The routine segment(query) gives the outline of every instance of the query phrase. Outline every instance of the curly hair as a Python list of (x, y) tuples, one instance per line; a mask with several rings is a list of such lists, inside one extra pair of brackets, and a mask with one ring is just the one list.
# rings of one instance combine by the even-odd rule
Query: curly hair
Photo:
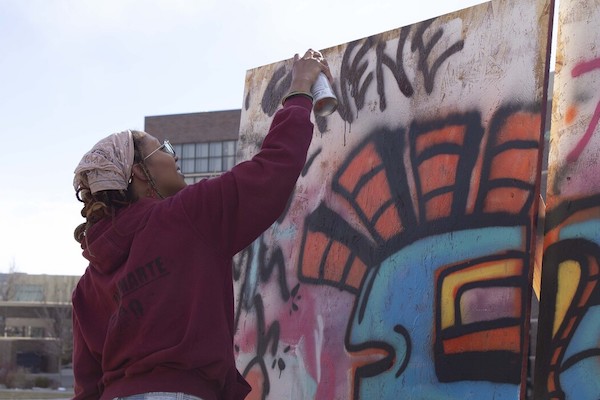
[[(118, 209), (124, 208), (138, 200), (130, 186), (127, 190), (110, 190), (100, 191), (92, 194), (89, 188), (81, 185), (76, 192), (76, 198), (84, 204), (81, 214), (86, 220), (75, 228), (74, 237), (78, 243), (82, 243), (85, 239), (87, 230), (96, 223), (105, 218), (114, 218)], [(134, 164), (143, 163), (143, 158), (141, 151), (141, 142), (145, 134), (144, 132), (131, 130), (132, 134), (134, 146)]]

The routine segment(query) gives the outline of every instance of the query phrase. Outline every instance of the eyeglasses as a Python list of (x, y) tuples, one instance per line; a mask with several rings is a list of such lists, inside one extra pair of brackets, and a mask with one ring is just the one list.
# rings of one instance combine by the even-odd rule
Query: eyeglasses
[(143, 159), (144, 162), (146, 160), (154, 154), (159, 151), (162, 151), (170, 155), (175, 158), (176, 157), (176, 153), (173, 147), (169, 141), (168, 140), (164, 140), (163, 144), (146, 156)]

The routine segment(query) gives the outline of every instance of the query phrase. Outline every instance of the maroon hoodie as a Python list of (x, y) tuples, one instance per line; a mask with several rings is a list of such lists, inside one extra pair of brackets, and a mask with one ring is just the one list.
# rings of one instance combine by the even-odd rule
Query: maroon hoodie
[(311, 101), (300, 95), (289, 99), (275, 117), (259, 152), (252, 160), (241, 163), (219, 177), (205, 180), (188, 186), (172, 197), (162, 200), (144, 198), (118, 212), (115, 218), (102, 220), (89, 229), (83, 253), (89, 264), (73, 295), (75, 399), (107, 399), (148, 392), (182, 392), (210, 400), (236, 400), (245, 398), (251, 388), (235, 368), (233, 349), (233, 309), (232, 256), (252, 242), (281, 215), (305, 162), (314, 127), (310, 121)]

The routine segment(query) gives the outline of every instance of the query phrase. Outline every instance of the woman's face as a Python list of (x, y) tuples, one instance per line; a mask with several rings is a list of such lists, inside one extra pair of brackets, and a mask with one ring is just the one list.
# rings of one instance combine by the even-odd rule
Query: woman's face
[[(158, 190), (163, 196), (168, 197), (173, 195), (185, 187), (186, 183), (184, 177), (176, 163), (178, 157), (174, 157), (162, 148), (163, 143), (148, 133), (142, 140), (141, 147), (142, 154), (145, 159), (143, 162), (155, 183)], [(160, 151), (154, 151), (160, 148)]]

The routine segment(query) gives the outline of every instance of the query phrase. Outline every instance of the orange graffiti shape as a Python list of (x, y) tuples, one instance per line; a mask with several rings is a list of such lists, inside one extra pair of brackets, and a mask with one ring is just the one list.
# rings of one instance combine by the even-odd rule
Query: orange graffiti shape
[(402, 228), (401, 220), (397, 210), (394, 205), (390, 203), (390, 204), (377, 220), (375, 224), (375, 229), (385, 240), (389, 240), (393, 236), (399, 233)]
[(500, 328), (488, 331), (480, 331), (460, 336), (461, 337), (443, 340), (444, 352), (447, 354), (454, 354), (466, 352), (480, 352), (500, 350), (509, 351), (516, 353), (520, 353), (521, 330), (519, 326)]
[(350, 268), (350, 270), (346, 279), (346, 285), (353, 287), (358, 290), (360, 289), (362, 285), (363, 279), (367, 271), (366, 265), (359, 259), (355, 258)]
[(529, 190), (524, 190), (513, 187), (501, 187), (489, 191), (486, 197), (484, 208), (485, 213), (504, 212), (514, 214), (519, 214), (527, 202), (531, 194)]
[(306, 278), (318, 280), (323, 279), (333, 283), (337, 283), (349, 286), (359, 291), (368, 267), (357, 257), (352, 252), (348, 247), (341, 243), (333, 240), (324, 234), (319, 232), (309, 232), (306, 238), (301, 269), (301, 274)]
[(253, 368), (249, 372), (245, 378), (252, 388), (251, 392), (250, 392), (246, 398), (246, 400), (259, 400), (263, 399), (264, 377), (262, 373)]
[(426, 219), (430, 221), (436, 219), (450, 216), (453, 197), (453, 193), (444, 193), (446, 194), (439, 195), (433, 198), (426, 203)]
[(417, 154), (420, 154), (427, 149), (436, 145), (449, 143), (452, 144), (456, 144), (462, 146), (464, 142), (466, 127), (465, 125), (452, 125), (440, 129), (432, 130), (418, 137), (416, 143), (416, 150)]
[(565, 114), (565, 121), (567, 124), (571, 124), (575, 119), (578, 113), (578, 110), (576, 106), (569, 106), (566, 111)]
[(420, 178), (421, 176), (421, 184), (422, 192), (426, 194), (434, 190), (441, 188), (453, 186), (456, 181), (456, 176), (457, 166), (460, 160), (459, 155), (449, 154), (441, 154), (428, 159), (421, 163), (418, 169)]
[(331, 281), (340, 282), (342, 279), (344, 271), (344, 267), (349, 259), (350, 251), (347, 247), (338, 242), (334, 241), (328, 251), (325, 262), (324, 271), (324, 278)]
[(541, 113), (518, 112), (508, 117), (503, 126), (497, 139), (496, 145), (505, 143), (516, 140), (528, 140), (539, 141), (541, 134)]
[(532, 184), (535, 184), (536, 174), (536, 168), (539, 149), (510, 149), (496, 155), (491, 165), (490, 179), (504, 179), (502, 178), (514, 179)]
[(306, 237), (306, 239), (303, 256), (303, 261), (301, 266), (303, 275), (307, 277), (316, 279), (319, 278), (321, 261), (324, 255), (329, 242), (328, 238), (325, 234), (318, 232), (309, 232)]
[[(374, 222), (375, 215), (391, 203), (391, 195), (385, 170), (381, 170), (367, 182), (364, 185), (361, 189), (356, 198), (356, 202), (369, 221)], [(387, 227), (382, 230), (394, 229), (395, 226), (395, 231), (399, 231), (401, 227), (400, 221), (396, 213), (396, 218), (387, 222), (394, 225), (391, 228)]]
[(377, 152), (373, 143), (367, 144), (345, 169), (339, 180), (340, 185), (345, 188), (348, 192), (352, 193), (355, 189), (362, 177), (382, 165), (382, 161)]

